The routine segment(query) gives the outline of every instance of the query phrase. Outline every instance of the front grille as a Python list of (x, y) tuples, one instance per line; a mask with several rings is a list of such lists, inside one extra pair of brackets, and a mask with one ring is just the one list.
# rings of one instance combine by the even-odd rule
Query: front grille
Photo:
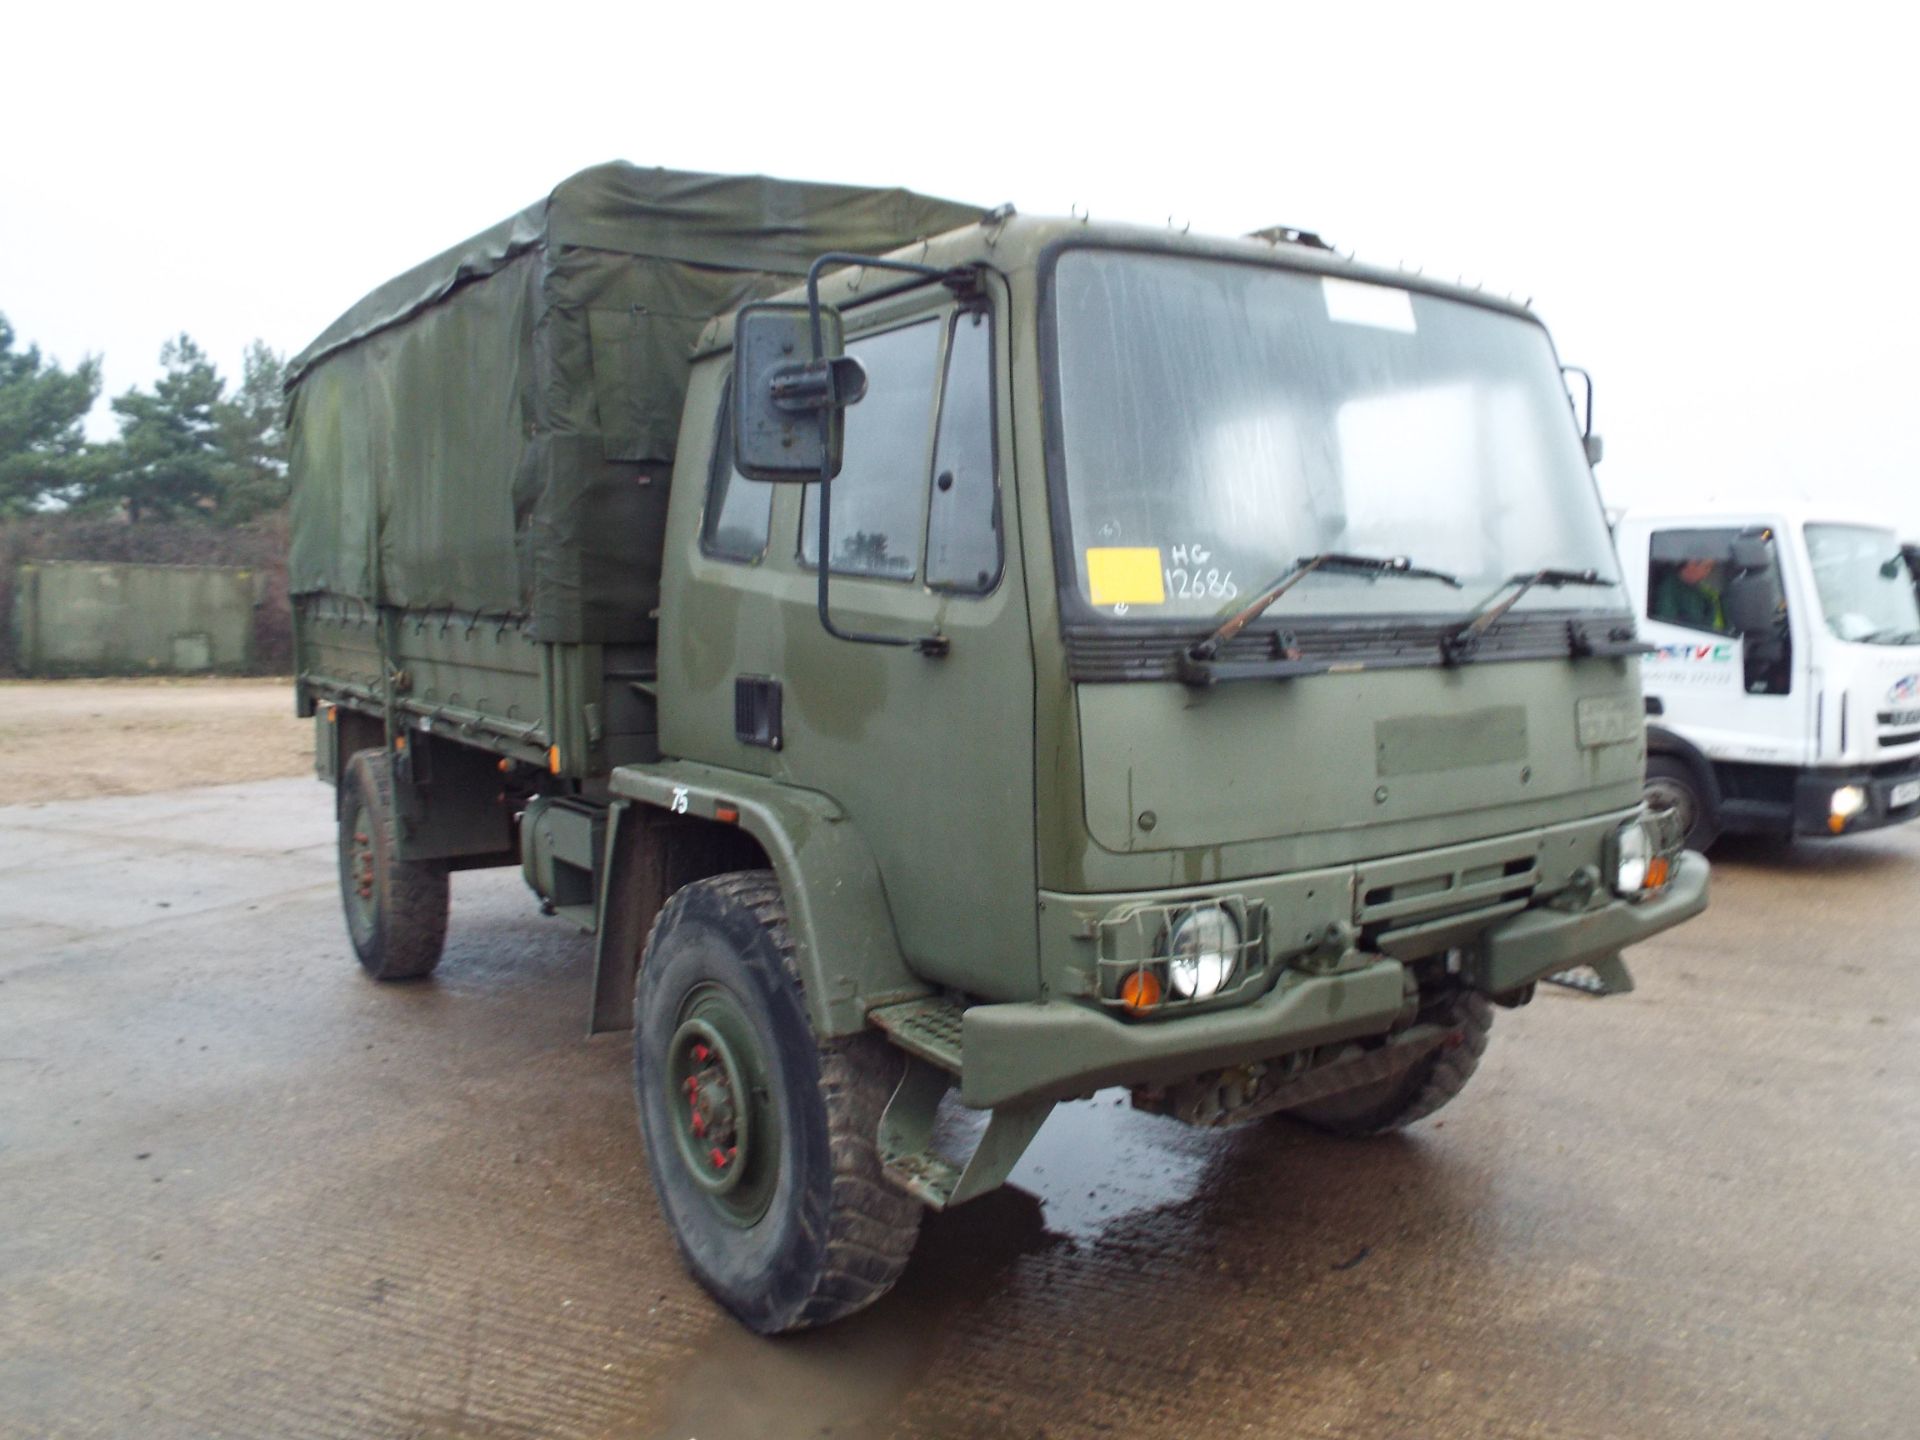
[(1526, 853), (1491, 859), (1476, 856), (1476, 864), (1409, 876), (1395, 875), (1381, 883), (1370, 883), (1364, 872), (1356, 919), (1365, 936), (1376, 939), (1380, 934), (1404, 929), (1531, 897), (1541, 880), (1537, 856), (1531, 849)]

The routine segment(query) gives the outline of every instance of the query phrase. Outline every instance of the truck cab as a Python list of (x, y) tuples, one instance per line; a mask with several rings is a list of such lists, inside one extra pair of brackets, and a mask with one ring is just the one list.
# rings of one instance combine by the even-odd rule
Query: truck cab
[(1648, 713), (1648, 797), (1682, 815), (1691, 844), (1704, 845), (1723, 832), (1830, 838), (1920, 817), (1920, 603), (1909, 558), (1893, 529), (1877, 521), (1804, 505), (1628, 512), (1617, 525), (1618, 547), (1644, 635), (1656, 648), (1644, 665)]

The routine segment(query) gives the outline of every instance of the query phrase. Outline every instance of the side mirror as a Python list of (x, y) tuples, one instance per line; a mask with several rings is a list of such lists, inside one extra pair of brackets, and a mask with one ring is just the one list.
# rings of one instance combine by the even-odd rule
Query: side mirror
[(1602, 461), (1604, 454), (1604, 448), (1602, 437), (1596, 433), (1589, 433), (1584, 438), (1585, 453), (1590, 467), (1598, 465)]
[(834, 478), (842, 466), (845, 408), (865, 396), (866, 375), (858, 360), (845, 355), (841, 317), (836, 310), (820, 308), (820, 352), (816, 357), (808, 305), (763, 303), (744, 306), (737, 315), (731, 398), (736, 468), (748, 478), (761, 481), (809, 483)]
[(1755, 574), (1748, 574), (1728, 584), (1724, 597), (1724, 609), (1726, 618), (1734, 632), (1749, 637), (1763, 640), (1769, 636), (1778, 617), (1774, 588)]

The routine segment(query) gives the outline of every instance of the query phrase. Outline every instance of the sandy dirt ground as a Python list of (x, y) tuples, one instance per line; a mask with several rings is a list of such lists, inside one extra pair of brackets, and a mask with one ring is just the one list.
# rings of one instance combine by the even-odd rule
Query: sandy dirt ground
[(1632, 952), (1637, 990), (1602, 1001), (1558, 989), (1497, 1020), (1484, 1067), (1457, 1103), (1400, 1137), (1354, 1143), (1277, 1121), (1222, 1135), (1130, 1111), (1115, 1093), (1056, 1110), (1007, 1189), (926, 1221), (906, 1280), (873, 1310), (819, 1333), (773, 1343), (745, 1335), (688, 1279), (655, 1204), (633, 1118), (626, 1036), (585, 1037), (593, 958), (588, 939), (536, 910), (511, 870), (457, 874), (445, 960), (430, 981), (381, 986), (358, 970), (342, 930), (328, 792), (308, 778), (0, 809), (0, 1440), (544, 1440), (748, 1440), (1339, 1436), (1354, 1440), (1907, 1439), (1920, 1412), (1920, 884), (1920, 825), (1824, 845), (1721, 847), (1709, 914)]
[(45, 801), (124, 795), (310, 773), (312, 766), (312, 722), (294, 717), (293, 687), (287, 679), (0, 681), (0, 806)]

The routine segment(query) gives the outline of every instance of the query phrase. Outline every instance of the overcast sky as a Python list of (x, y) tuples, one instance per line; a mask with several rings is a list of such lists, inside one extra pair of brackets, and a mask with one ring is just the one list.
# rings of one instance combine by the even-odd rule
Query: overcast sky
[(1608, 497), (1800, 494), (1891, 517), (1920, 535), (1920, 266), (1913, 261), (1920, 134), (1915, 23), (1901, 6), (1362, 5), (926, 6), (556, 5), (99, 5), (16, 7), (0, 29), (7, 137), (0, 144), (0, 307), (23, 337), (66, 362), (103, 354), (109, 395), (152, 382), (164, 339), (187, 330), (234, 376), (251, 337), (292, 353), (378, 282), (536, 199), (573, 170), (614, 157), (677, 168), (886, 184), (1042, 214), (1067, 210), (1236, 235), (1277, 221), (1315, 229), (1367, 261), (1405, 263), (1534, 299), (1565, 357), (1594, 371)]

